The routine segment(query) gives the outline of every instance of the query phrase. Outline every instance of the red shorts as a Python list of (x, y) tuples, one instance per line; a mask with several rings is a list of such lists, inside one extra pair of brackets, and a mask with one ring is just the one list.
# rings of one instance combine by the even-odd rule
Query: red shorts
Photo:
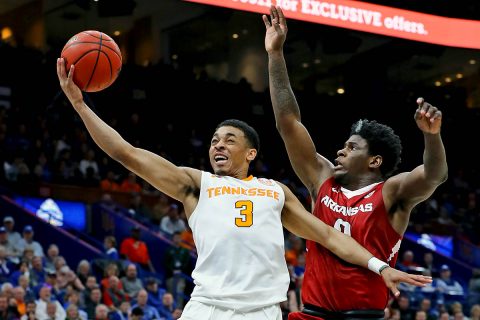
[(322, 318), (310, 315), (305, 314), (301, 312), (294, 312), (288, 314), (288, 320), (325, 320)]

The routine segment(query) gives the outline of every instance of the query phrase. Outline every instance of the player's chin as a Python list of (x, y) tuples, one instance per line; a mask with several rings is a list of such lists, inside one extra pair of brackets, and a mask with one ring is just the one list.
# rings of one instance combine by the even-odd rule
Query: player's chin
[(217, 166), (214, 166), (213, 169), (215, 174), (219, 176), (226, 176), (228, 174), (227, 170), (224, 169)]

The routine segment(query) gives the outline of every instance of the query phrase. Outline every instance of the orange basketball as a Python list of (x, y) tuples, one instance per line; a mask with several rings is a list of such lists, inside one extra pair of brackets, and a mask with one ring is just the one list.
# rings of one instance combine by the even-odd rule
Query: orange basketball
[(88, 30), (79, 33), (70, 38), (62, 50), (61, 57), (65, 59), (67, 74), (70, 69), (71, 64), (75, 65), (75, 70), (73, 80), (78, 87), (83, 91), (88, 92), (94, 92), (102, 90), (108, 87), (115, 81), (118, 76), (122, 66), (122, 59), (121, 52), (118, 46), (112, 38), (106, 34), (98, 31)]

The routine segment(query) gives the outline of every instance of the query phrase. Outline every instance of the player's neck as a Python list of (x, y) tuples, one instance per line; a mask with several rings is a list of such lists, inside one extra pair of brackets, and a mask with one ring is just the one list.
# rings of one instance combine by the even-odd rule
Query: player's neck
[(347, 181), (343, 181), (340, 183), (342, 187), (348, 190), (353, 191), (360, 189), (373, 184), (375, 183), (382, 182), (383, 180), (382, 176), (377, 175), (373, 175), (367, 174), (369, 175), (365, 175), (361, 176), (355, 178), (357, 179), (350, 179)]

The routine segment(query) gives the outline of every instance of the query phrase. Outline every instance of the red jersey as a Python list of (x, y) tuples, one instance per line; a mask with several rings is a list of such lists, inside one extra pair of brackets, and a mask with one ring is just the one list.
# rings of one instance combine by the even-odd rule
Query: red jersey
[[(365, 187), (356, 191), (349, 191), (340, 187), (332, 177), (323, 183), (319, 190), (313, 214), (327, 224), (351, 236), (361, 245), (371, 252), (375, 257), (387, 262), (391, 267), (395, 265), (402, 237), (394, 230), (389, 221), (382, 194), (383, 182)], [(350, 264), (340, 259), (328, 250), (317, 243), (312, 241), (307, 241), (306, 267), (302, 290), (302, 300), (304, 304), (311, 304), (332, 311), (341, 311), (367, 309), (374, 309), (383, 310), (387, 304), (389, 292), (381, 277), (368, 269)]]

